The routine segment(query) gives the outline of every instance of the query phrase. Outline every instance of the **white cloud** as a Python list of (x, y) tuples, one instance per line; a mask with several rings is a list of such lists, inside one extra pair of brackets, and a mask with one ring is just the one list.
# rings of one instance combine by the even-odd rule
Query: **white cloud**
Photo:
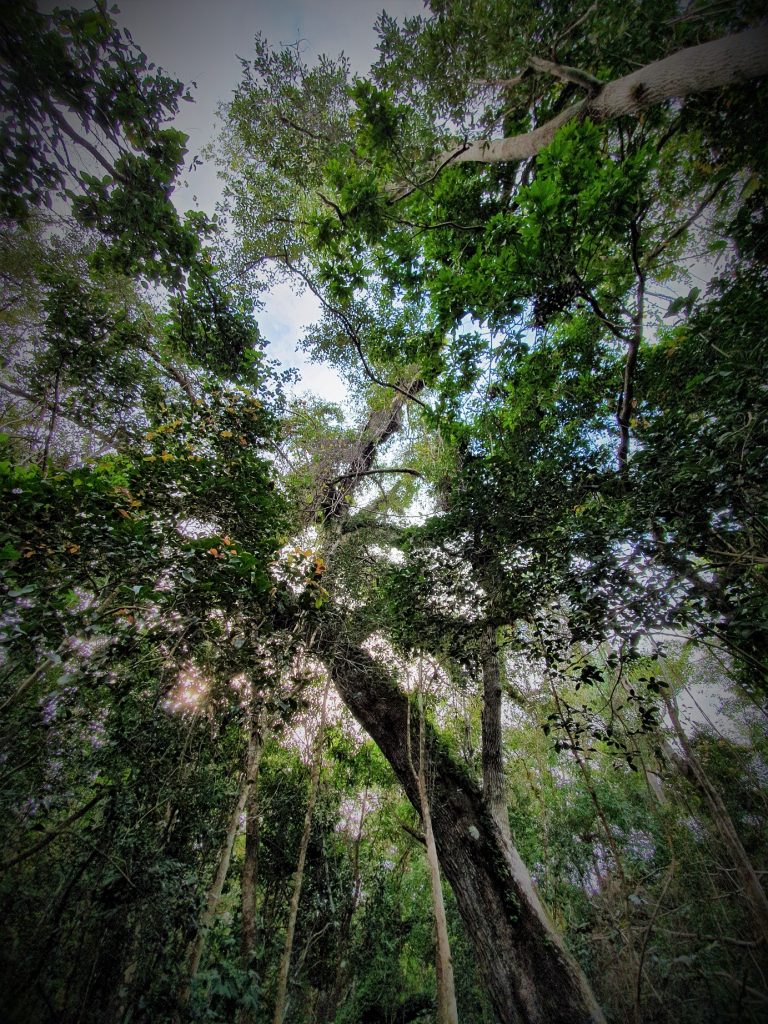
[(332, 402), (342, 403), (345, 397), (346, 387), (336, 372), (328, 366), (311, 362), (306, 353), (296, 347), (307, 327), (319, 318), (320, 310), (318, 299), (308, 291), (298, 295), (286, 282), (275, 286), (267, 295), (264, 310), (259, 318), (260, 330), (270, 343), (269, 355), (280, 360), (284, 366), (299, 369), (301, 380), (294, 389), (298, 394), (312, 393)]

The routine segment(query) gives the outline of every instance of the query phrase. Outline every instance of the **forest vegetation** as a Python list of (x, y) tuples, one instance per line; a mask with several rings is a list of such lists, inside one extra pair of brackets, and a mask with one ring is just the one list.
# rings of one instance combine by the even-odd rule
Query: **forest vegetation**
[[(11, 1024), (408, 1024), (625, 1024), (759, 1024), (768, 1014), (768, 492), (768, 131), (768, 12), (762, 0), (431, 0), (420, 17), (376, 21), (377, 60), (366, 76), (353, 75), (347, 60), (255, 39), (204, 159), (218, 166), (224, 193), (217, 218), (174, 206), (174, 187), (194, 159), (173, 119), (188, 90), (156, 66), (106, 7), (44, 9), (24, 0), (0, 7), (0, 277), (0, 603), (0, 1017)], [(259, 312), (275, 282), (315, 296), (320, 316), (297, 343), (344, 379), (346, 401), (298, 395), (259, 327)]]

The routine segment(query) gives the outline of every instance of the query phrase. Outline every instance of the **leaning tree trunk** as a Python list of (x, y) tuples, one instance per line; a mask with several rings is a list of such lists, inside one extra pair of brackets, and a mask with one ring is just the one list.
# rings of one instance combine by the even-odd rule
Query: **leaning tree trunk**
[[(604, 1018), (584, 977), (548, 921), (518, 857), (514, 860), (485, 801), (465, 769), (450, 757), (434, 730), (426, 726), (425, 769), (431, 781), (429, 807), (439, 862), (455, 894), (458, 907), (472, 941), (497, 1017), (505, 1024), (604, 1024)], [(420, 797), (408, 754), (408, 734), (412, 745), (418, 744), (418, 715), (411, 716), (408, 698), (401, 691), (392, 675), (369, 655), (346, 639), (341, 622), (329, 619), (315, 634), (313, 648), (325, 662), (343, 701), (384, 753), (414, 807), (419, 811)]]
[[(441, 747), (434, 730), (426, 728), (426, 772), (432, 782), (429, 808), (439, 862), (451, 885), (499, 1020), (504, 1024), (604, 1024), (604, 1017), (581, 971), (567, 951), (541, 905), (528, 872), (513, 844), (507, 841), (470, 776)], [(409, 703), (391, 674), (345, 636), (343, 623), (330, 613), (309, 642), (313, 650), (324, 661), (343, 701), (385, 755), (417, 812), (420, 808), (419, 787), (412, 770), (407, 748), (418, 743), (418, 729), (411, 720)], [(414, 395), (424, 385), (417, 379), (399, 390), (388, 409), (371, 414), (350, 461), (351, 472), (344, 475), (346, 499), (372, 466), (378, 448), (399, 429), (404, 398)], [(342, 538), (349, 505), (330, 484), (323, 499), (325, 535), (324, 552), (330, 556)]]

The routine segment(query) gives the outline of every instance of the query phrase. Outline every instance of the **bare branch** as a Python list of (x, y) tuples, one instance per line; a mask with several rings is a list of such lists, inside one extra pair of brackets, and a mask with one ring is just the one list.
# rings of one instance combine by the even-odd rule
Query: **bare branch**
[(553, 49), (578, 27), (581, 24), (597, 9), (598, 3), (594, 2), (584, 13), (571, 24), (561, 31), (555, 39), (553, 45)]
[(61, 408), (59, 404), (45, 398), (38, 397), (27, 391), (6, 381), (0, 380), (0, 389), (35, 406), (40, 407), (55, 414), (59, 418), (67, 420), (94, 437), (111, 446), (115, 444), (125, 427), (119, 427), (112, 435), (86, 422), (82, 418), (71, 412)]
[(663, 239), (657, 245), (647, 256), (646, 263), (652, 262), (677, 238), (687, 230), (701, 215), (713, 201), (725, 185), (725, 181), (721, 181), (705, 196), (692, 212), (690, 216), (686, 218)]
[[(434, 170), (421, 184), (428, 182), (446, 166), (458, 163), (481, 163), (518, 162), (535, 156), (551, 143), (558, 129), (578, 115), (600, 122), (638, 114), (643, 110), (668, 100), (748, 81), (768, 74), (768, 26), (762, 25), (718, 40), (686, 48), (604, 85), (592, 95), (572, 105), (541, 126), (527, 133), (500, 139), (482, 139), (447, 150), (433, 162)], [(389, 191), (394, 200), (402, 198), (419, 186), (399, 184), (390, 187)]]
[(503, 78), (489, 79), (477, 78), (471, 79), (471, 84), (479, 86), (506, 88), (511, 88), (517, 86), (527, 77), (528, 68), (519, 74), (511, 78)]
[(401, 467), (397, 468), (377, 468), (355, 471), (340, 475), (328, 482), (328, 486), (331, 486), (346, 479), (356, 478), (363, 476), (378, 474), (407, 474), (424, 480), (423, 474), (413, 469)]
[(63, 114), (51, 105), (46, 110), (50, 117), (67, 136), (80, 147), (91, 155), (107, 172), (113, 178), (120, 178), (113, 165), (107, 160), (103, 156), (95, 146), (73, 129)]
[(592, 94), (603, 87), (605, 83), (588, 72), (552, 61), (536, 57), (531, 57), (528, 62), (530, 67), (535, 70), (550, 74), (560, 79), (577, 85)]

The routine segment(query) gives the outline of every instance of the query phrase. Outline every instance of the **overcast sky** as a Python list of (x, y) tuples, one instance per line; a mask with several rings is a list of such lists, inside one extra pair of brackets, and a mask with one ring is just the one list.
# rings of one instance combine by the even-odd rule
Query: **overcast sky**
[[(323, 52), (334, 57), (343, 51), (350, 60), (354, 71), (365, 72), (376, 58), (374, 24), (382, 8), (397, 19), (425, 11), (421, 0), (229, 0), (118, 0), (120, 14), (114, 17), (128, 29), (148, 57), (168, 73), (186, 83), (196, 82), (195, 104), (183, 103), (176, 125), (189, 135), (190, 156), (198, 152), (213, 138), (217, 105), (228, 98), (240, 78), (240, 57), (247, 59), (253, 54), (253, 39), (259, 31), (273, 44), (302, 42), (307, 63)], [(295, 354), (295, 346), (304, 326), (315, 318), (316, 306), (309, 297), (296, 298), (286, 287), (275, 290), (259, 318), (262, 332), (273, 345), (273, 354), (302, 372), (301, 390), (312, 390), (337, 402), (344, 392), (334, 372), (307, 362), (301, 353)], [(221, 191), (214, 167), (206, 164), (188, 176), (189, 186), (179, 197), (181, 207), (191, 207), (195, 195), (201, 208), (212, 214)]]

